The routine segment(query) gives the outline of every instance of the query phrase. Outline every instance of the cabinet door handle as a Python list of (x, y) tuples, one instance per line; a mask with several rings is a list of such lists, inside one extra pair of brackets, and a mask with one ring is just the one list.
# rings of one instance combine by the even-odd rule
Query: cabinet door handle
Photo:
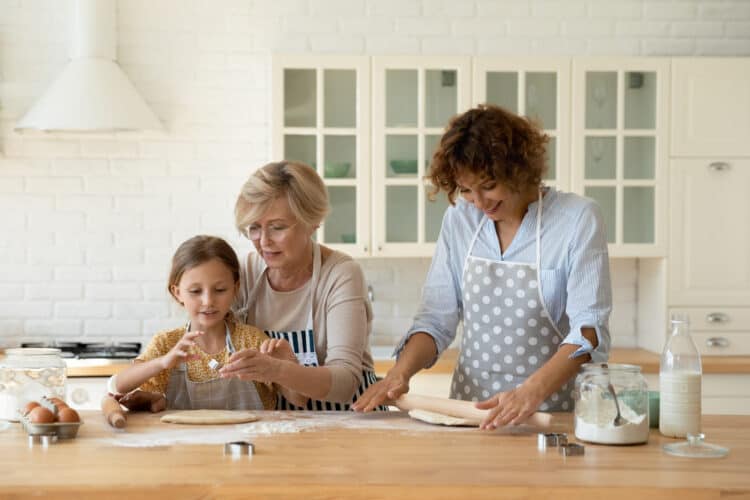
[(716, 161), (718, 162), (713, 162), (709, 164), (709, 168), (712, 170), (717, 171), (722, 171), (729, 170), (730, 166), (730, 164), (726, 162)]
[(706, 340), (706, 345), (711, 348), (714, 347), (729, 347), (729, 340), (723, 337), (711, 337)]
[(706, 315), (706, 321), (709, 323), (727, 323), (730, 319), (727, 314), (718, 312), (713, 312), (715, 313), (710, 313)]

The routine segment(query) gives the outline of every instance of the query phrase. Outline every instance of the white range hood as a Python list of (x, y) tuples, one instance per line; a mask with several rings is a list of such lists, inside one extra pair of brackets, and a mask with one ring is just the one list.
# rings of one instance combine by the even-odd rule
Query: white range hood
[(16, 124), (16, 131), (37, 130), (51, 132), (104, 132), (162, 130), (162, 125), (116, 62), (116, 0), (73, 0), (74, 13), (71, 37), (70, 61), (63, 71), (27, 113)]

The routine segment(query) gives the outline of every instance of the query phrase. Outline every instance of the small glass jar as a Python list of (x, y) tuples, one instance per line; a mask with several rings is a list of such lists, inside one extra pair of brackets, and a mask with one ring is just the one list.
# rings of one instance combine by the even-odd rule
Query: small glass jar
[(29, 401), (37, 401), (43, 396), (64, 398), (65, 394), (66, 372), (66, 364), (60, 354), (60, 349), (48, 348), (14, 348), (5, 350), (5, 357), (0, 359), (0, 419), (18, 421), (20, 416), (19, 412)]
[(647, 443), (649, 434), (648, 401), (648, 390), (646, 381), (637, 365), (588, 363), (583, 365), (575, 381), (574, 399), (575, 403), (575, 435), (578, 439), (592, 443), (621, 445)]

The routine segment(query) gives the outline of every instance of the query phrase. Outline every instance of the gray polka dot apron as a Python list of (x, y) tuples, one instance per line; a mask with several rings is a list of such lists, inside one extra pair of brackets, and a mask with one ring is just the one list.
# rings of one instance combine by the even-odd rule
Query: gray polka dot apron
[[(263, 410), (264, 406), (253, 381), (244, 381), (236, 378), (224, 379), (218, 377), (209, 381), (198, 382), (189, 380), (186, 364), (181, 362), (170, 374), (166, 392), (167, 405), (169, 409), (206, 409), (229, 410)], [(228, 325), (225, 325), (225, 340), (227, 352), (231, 354), (235, 351), (231, 338)], [(190, 331), (190, 323), (188, 322), (185, 331)]]
[[(283, 339), (290, 343), (299, 363), (305, 366), (318, 367), (319, 363), (315, 347), (315, 339), (313, 325), (313, 297), (318, 281), (322, 262), (319, 245), (313, 241), (313, 271), (310, 283), (309, 311), (306, 326), (302, 328), (288, 331), (263, 330), (270, 338)], [(295, 406), (278, 393), (277, 408), (281, 410), (306, 410), (329, 411), (341, 411), (350, 410), (350, 406), (360, 397), (369, 386), (378, 381), (374, 371), (362, 370), (360, 385), (349, 403), (341, 403), (308, 399), (306, 407)], [(255, 281), (248, 303), (253, 308), (261, 286), (267, 286), (268, 282), (266, 278), (267, 267)], [(376, 410), (387, 411), (387, 407), (379, 406)]]
[[(521, 263), (475, 257), (470, 254), (487, 218), (483, 217), (470, 243), (462, 274), (463, 312), (463, 334), (459, 359), (452, 378), (450, 398), (475, 401), (487, 399), (497, 393), (511, 390), (519, 386), (535, 371), (554, 355), (563, 336), (550, 318), (544, 302), (539, 277), (541, 257), (540, 237), (541, 231), (542, 197), (540, 192), (536, 221), (536, 263)], [(571, 411), (573, 407), (572, 391), (574, 382), (569, 381), (542, 403), (539, 409), (545, 411)]]

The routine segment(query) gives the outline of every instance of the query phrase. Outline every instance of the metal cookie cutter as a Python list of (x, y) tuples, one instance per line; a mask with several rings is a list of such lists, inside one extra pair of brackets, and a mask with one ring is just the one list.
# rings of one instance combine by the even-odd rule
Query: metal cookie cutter
[(208, 365), (210, 369), (215, 371), (219, 369), (221, 367), (221, 363), (214, 359), (211, 359), (208, 363)]
[(237, 441), (233, 442), (229, 442), (224, 444), (224, 456), (230, 456), (233, 458), (239, 458), (245, 456), (252, 456), (254, 453), (254, 446), (252, 443), (245, 441)]
[(559, 447), (558, 449), (560, 454), (564, 456), (576, 456), (585, 454), (585, 447), (582, 445), (574, 443), (570, 443), (572, 444), (567, 444)]
[(563, 446), (567, 444), (567, 433), (538, 433), (538, 437), (537, 444), (539, 450), (544, 452), (547, 448), (558, 447)]
[(28, 441), (29, 447), (33, 447), (36, 445), (40, 445), (45, 448), (49, 446), (49, 445), (58, 441), (58, 437), (57, 434), (36, 434), (28, 436)]

